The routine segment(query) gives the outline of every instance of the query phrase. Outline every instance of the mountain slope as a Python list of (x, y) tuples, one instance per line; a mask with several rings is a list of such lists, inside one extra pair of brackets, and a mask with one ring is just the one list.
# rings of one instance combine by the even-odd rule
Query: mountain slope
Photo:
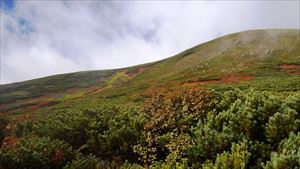
[(281, 30), (257, 30), (241, 32), (228, 35), (191, 48), (175, 56), (156, 62), (122, 69), (80, 72), (54, 76), (23, 82), (4, 85), (1, 85), (1, 89), (0, 112), (11, 114), (21, 114), (25, 112), (47, 112), (60, 107), (71, 107), (80, 108), (102, 104), (116, 103), (121, 104), (134, 104), (144, 100), (152, 91), (173, 87), (191, 87), (200, 86), (222, 90), (235, 87), (244, 88), (252, 87), (258, 90), (277, 91), (287, 92), (292, 91), (300, 92), (300, 35), (299, 30)]

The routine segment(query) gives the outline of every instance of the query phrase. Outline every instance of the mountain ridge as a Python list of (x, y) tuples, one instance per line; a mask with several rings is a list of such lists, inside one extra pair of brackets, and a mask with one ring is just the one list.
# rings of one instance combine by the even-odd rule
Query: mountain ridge
[(201, 45), (208, 43), (212, 41), (218, 40), (219, 38), (223, 38), (228, 36), (237, 34), (250, 32), (250, 33), (254, 31), (300, 31), (300, 30), (296, 29), (283, 29), (279, 28), (277, 29), (254, 29), (246, 30), (238, 32), (230, 33), (223, 36), (218, 37), (199, 44), (185, 50), (176, 54), (160, 60), (149, 62), (139, 64), (131, 66), (127, 66), (118, 68), (114, 68), (102, 69), (101, 70), (95, 69), (80, 71), (76, 71), (67, 73), (55, 74), (47, 76), (44, 76), (36, 78), (25, 80), (14, 82), (2, 84), (0, 84), (0, 86), (10, 85), (18, 83), (22, 83), (34, 80), (36, 80), (51, 77), (63, 75), (81, 73), (87, 72), (104, 71), (114, 71), (118, 70), (125, 69), (138, 66), (150, 64), (163, 61), (167, 59), (169, 59), (179, 54), (189, 51), (189, 50), (198, 46)]
[(269, 30), (250, 30), (231, 34), (197, 45), (171, 57), (157, 61), (125, 68), (104, 70), (84, 71), (45, 77), (22, 82), (0, 85), (1, 94), (0, 107), (0, 112), (16, 114), (21, 114), (24, 112), (41, 110), (46, 107), (43, 111), (49, 111), (48, 107), (67, 105), (75, 105), (80, 102), (82, 107), (91, 104), (103, 103), (104, 104), (114, 101), (124, 103), (139, 102), (136, 100), (144, 100), (148, 93), (163, 88), (186, 86), (192, 87), (201, 86), (221, 90), (234, 87), (243, 88), (253, 87), (260, 90), (267, 90), (288, 92), (289, 91), (300, 91), (299, 87), (300, 79), (299, 75), (300, 69), (300, 34), (299, 30), (267, 29)]

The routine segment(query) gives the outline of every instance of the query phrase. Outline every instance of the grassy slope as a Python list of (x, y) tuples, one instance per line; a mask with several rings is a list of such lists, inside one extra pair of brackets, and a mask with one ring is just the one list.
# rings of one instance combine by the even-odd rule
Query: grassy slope
[[(163, 88), (187, 86), (191, 87), (198, 86), (203, 86), (220, 90), (224, 90), (235, 87), (244, 88), (253, 87), (259, 90), (290, 92), (300, 92), (300, 76), (299, 72), (300, 58), (300, 35), (299, 30), (256, 30), (237, 33), (228, 35), (191, 48), (173, 57), (168, 58), (158, 62), (122, 69), (114, 70), (83, 72), (53, 76), (24, 82), (5, 85), (1, 85), (1, 107), (0, 111), (12, 114), (21, 114), (25, 112), (47, 112), (57, 108), (65, 107), (80, 108), (95, 106), (101, 104), (133, 104), (138, 103), (154, 90), (158, 90)], [(297, 68), (282, 69), (284, 64), (293, 65)]]

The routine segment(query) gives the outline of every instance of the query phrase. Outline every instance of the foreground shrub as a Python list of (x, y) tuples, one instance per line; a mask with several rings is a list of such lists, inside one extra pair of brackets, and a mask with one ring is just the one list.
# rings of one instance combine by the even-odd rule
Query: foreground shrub
[(1, 146), (6, 134), (6, 127), (8, 124), (8, 120), (6, 116), (1, 114), (0, 115), (0, 148)]
[[(247, 168), (251, 169), (270, 168), (284, 169), (289, 168), (299, 168), (300, 106), (300, 94), (283, 94), (277, 95), (267, 92), (257, 92), (253, 90), (236, 90), (221, 92), (199, 89), (183, 89), (157, 94), (142, 106), (141, 110), (134, 108), (103, 107), (78, 111), (64, 110), (36, 123), (27, 123), (17, 126), (22, 142), (13, 149), (0, 150), (0, 167), (5, 168), (68, 168), (153, 168), (213, 168)], [(79, 155), (72, 150), (71, 145), (75, 148)]]
[(215, 163), (207, 163), (203, 165), (203, 169), (245, 169), (249, 161), (249, 158), (251, 154), (248, 150), (248, 142), (245, 140), (237, 144), (233, 144), (231, 148), (231, 152), (223, 152), (222, 154), (218, 154), (217, 159), (216, 157)]
[(279, 148), (278, 146), (278, 151), (274, 152), (271, 153), (271, 157), (270, 161), (268, 161), (264, 167), (264, 169), (280, 169), (295, 168), (300, 168), (300, 132), (296, 133), (298, 134), (291, 133), (289, 137), (281, 142)]
[[(192, 133), (194, 144), (189, 153), (190, 160), (194, 163), (203, 162), (207, 159), (215, 159), (217, 155), (225, 151), (230, 151), (232, 143), (237, 143), (242, 140), (252, 141), (251, 144), (264, 147), (263, 143), (268, 144), (268, 134), (265, 130), (271, 120), (270, 117), (273, 117), (277, 112), (283, 113), (283, 104), (282, 100), (267, 93), (258, 93), (253, 91), (249, 91), (246, 93), (238, 90), (234, 91), (225, 92), (217, 105), (217, 108), (207, 114), (206, 118), (200, 120), (198, 125), (192, 129)], [(255, 159), (251, 157), (252, 163), (251, 165), (257, 165), (256, 162), (260, 157), (255, 157)], [(258, 151), (257, 148), (251, 148), (254, 152), (263, 154), (269, 151), (263, 153)], [(291, 119), (286, 118), (284, 119), (293, 122)], [(286, 134), (282, 136), (281, 139), (285, 138)], [(280, 130), (284, 130), (284, 128), (278, 128)], [(263, 150), (268, 150), (264, 148)], [(260, 160), (265, 160), (264, 158)]]
[(120, 158), (120, 160), (124, 160), (137, 161), (137, 158), (132, 149), (132, 146), (136, 144), (141, 137), (141, 133), (145, 122), (145, 118), (135, 109), (121, 109), (114, 107), (109, 109), (105, 108), (101, 109), (88, 110), (96, 113), (96, 116), (91, 123), (88, 130), (89, 134), (89, 137), (87, 146), (89, 150), (100, 157), (105, 158)]
[(199, 119), (205, 117), (206, 113), (213, 109), (215, 105), (213, 93), (203, 89), (191, 89), (189, 90), (178, 90), (163, 94), (156, 95), (149, 100), (142, 109), (142, 112), (148, 116), (148, 120), (145, 124), (143, 132), (144, 140), (134, 147), (135, 151), (140, 155), (140, 159), (145, 163), (151, 164), (158, 159), (162, 160), (166, 158), (168, 153), (172, 152), (176, 154), (176, 157), (181, 158), (190, 145), (190, 137), (185, 133), (189, 133), (189, 128), (197, 123)]
[(23, 137), (31, 135), (33, 130), (33, 126), (34, 122), (33, 121), (29, 119), (30, 120), (27, 120), (20, 122), (17, 123), (15, 128), (14, 130), (14, 134), (18, 137)]
[(62, 111), (55, 113), (44, 119), (43, 119), (36, 124), (34, 125), (33, 130), (34, 134), (41, 137), (49, 137), (53, 139), (57, 139), (62, 140), (68, 143), (74, 147), (79, 148), (85, 144), (88, 138), (88, 134), (87, 134), (86, 130), (88, 127), (90, 118), (89, 120), (89, 116), (83, 113), (84, 112), (67, 110), (62, 110)]
[(180, 163), (181, 159), (187, 159), (187, 166), (197, 168), (205, 167), (210, 168), (262, 168), (261, 164), (269, 160), (271, 151), (276, 150), (281, 141), (287, 138), (290, 132), (298, 132), (300, 120), (299, 109), (300, 98), (297, 94), (286, 97), (278, 96), (265, 92), (256, 92), (253, 90), (244, 91), (238, 90), (227, 91), (222, 93), (207, 91), (200, 89), (192, 89), (191, 91), (187, 90), (182, 91), (156, 95), (149, 102), (145, 104), (142, 113), (147, 114), (148, 120), (145, 124), (143, 132), (143, 139), (138, 144), (134, 146), (134, 150), (140, 155), (140, 161), (147, 166), (167, 166), (171, 168)]
[(280, 141), (288, 137), (289, 133), (291, 132), (295, 132), (299, 131), (300, 127), (300, 113), (298, 109), (298, 105), (296, 104), (300, 104), (300, 97), (287, 97), (289, 98), (285, 99), (279, 110), (274, 115), (270, 117), (268, 122), (266, 125), (266, 135), (268, 139), (268, 141), (272, 143), (274, 146), (274, 144), (277, 145), (281, 142)]
[(141, 137), (143, 128), (145, 122), (145, 118), (136, 108), (129, 108), (129, 109), (112, 106), (113, 107), (102, 107), (80, 111), (74, 111), (66, 109), (61, 110), (52, 114), (47, 118), (41, 120), (35, 123), (30, 123), (30, 128), (25, 122), (17, 126), (16, 133), (19, 133), (19, 136), (29, 136), (48, 137), (52, 139), (59, 139), (69, 144), (78, 151), (84, 154), (89, 154), (91, 153), (105, 160), (113, 160), (117, 163), (121, 163), (126, 159), (132, 162), (137, 160), (137, 155), (132, 151), (132, 146), (136, 144)]
[(94, 156), (90, 155), (86, 156), (79, 155), (81, 156), (77, 156), (76, 159), (75, 159), (67, 164), (63, 169), (100, 169), (100, 166), (99, 159)]
[(149, 168), (154, 169), (174, 169), (172, 168), (179, 169), (186, 169), (190, 168), (188, 166), (187, 160), (186, 158), (178, 159), (175, 154), (172, 154), (168, 155), (168, 156), (165, 161), (161, 161), (163, 160), (153, 163)]
[(71, 146), (62, 141), (56, 140), (52, 140), (48, 138), (38, 138), (34, 138), (26, 139), (21, 141), (14, 149), (2, 150), (0, 152), (0, 168), (11, 169), (29, 168), (32, 169), (59, 169), (63, 167), (68, 161), (72, 160), (75, 154), (73, 151)]

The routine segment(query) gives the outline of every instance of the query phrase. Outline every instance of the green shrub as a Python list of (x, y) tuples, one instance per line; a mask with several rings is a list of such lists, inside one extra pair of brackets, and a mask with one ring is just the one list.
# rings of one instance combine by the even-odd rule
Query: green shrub
[(127, 159), (132, 161), (137, 159), (137, 158), (132, 149), (132, 146), (135, 145), (140, 138), (144, 123), (145, 119), (137, 110), (133, 109), (120, 109), (115, 107), (110, 109), (102, 109), (94, 110), (97, 114), (95, 119), (91, 123), (88, 130), (89, 134), (89, 138), (87, 146), (90, 151), (97, 155), (101, 157), (107, 158), (118, 157), (124, 160)]
[(62, 110), (62, 111), (55, 113), (44, 119), (43, 119), (33, 126), (33, 131), (35, 135), (42, 137), (49, 137), (53, 139), (57, 139), (62, 140), (68, 143), (74, 147), (76, 148), (80, 148), (81, 146), (85, 145), (88, 138), (88, 134), (87, 134), (86, 130), (88, 127), (90, 119), (87, 115), (80, 111)]
[(4, 137), (5, 139), (6, 131), (6, 127), (8, 124), (8, 120), (6, 116), (1, 114), (0, 115), (0, 147), (1, 147)]
[(32, 134), (33, 128), (33, 121), (31, 120), (27, 120), (22, 122), (17, 123), (15, 128), (14, 131), (15, 135), (18, 137), (22, 137), (27, 136)]
[(77, 157), (72, 161), (70, 162), (62, 169), (100, 169), (100, 166), (99, 159), (94, 156), (90, 155), (84, 156), (81, 155)]
[(188, 166), (187, 159), (184, 158), (179, 160), (178, 161), (177, 157), (173, 156), (174, 155), (169, 155), (163, 163), (162, 161), (156, 162), (149, 167), (151, 169), (186, 169), (190, 168)]
[(121, 169), (143, 169), (145, 168), (137, 164), (133, 164), (129, 163), (126, 159), (125, 163), (121, 166)]
[[(53, 114), (48, 117), (37, 122), (27, 121), (16, 125), (15, 133), (22, 140), (17, 146), (10, 149), (0, 149), (0, 168), (10, 169), (19, 168), (71, 168), (154, 168), (183, 168), (231, 168), (268, 169), (299, 168), (300, 141), (300, 94), (283, 93), (279, 95), (268, 92), (258, 92), (254, 90), (233, 90), (222, 92), (211, 91), (203, 89), (179, 89), (164, 93), (160, 93), (154, 96), (139, 109), (135, 107), (129, 108), (110, 106), (91, 108), (81, 111), (62, 110)], [(0, 119), (2, 131), (5, 131), (7, 122)], [(73, 151), (73, 146), (77, 153)]]
[(269, 141), (273, 144), (277, 145), (281, 142), (280, 141), (288, 137), (289, 133), (299, 131), (300, 127), (300, 112), (299, 114), (300, 95), (299, 97), (291, 96), (293, 97), (289, 97), (285, 100), (280, 108), (277, 113), (270, 117), (268, 122), (266, 126), (266, 135)]
[(245, 140), (243, 140), (243, 141), (237, 144), (233, 144), (231, 148), (231, 152), (223, 152), (222, 154), (218, 154), (217, 159), (216, 157), (215, 163), (207, 163), (203, 165), (203, 169), (245, 169), (247, 165), (251, 154), (248, 150), (248, 142)]
[(279, 110), (281, 105), (280, 100), (266, 93), (257, 93), (253, 91), (250, 91), (246, 93), (238, 90), (234, 91), (225, 92), (222, 96), (214, 111), (209, 112), (205, 118), (199, 121), (198, 125), (192, 129), (194, 145), (190, 150), (191, 160), (203, 162), (207, 159), (216, 159), (217, 154), (230, 150), (231, 144), (239, 141), (243, 139), (261, 141), (265, 141), (266, 139), (264, 131), (264, 126), (268, 121), (269, 117)]
[(71, 146), (61, 141), (57, 140), (52, 140), (48, 138), (41, 138), (33, 137), (35, 138), (26, 139), (22, 140), (14, 149), (2, 150), (0, 152), (0, 164), (1, 168), (10, 169), (28, 168), (35, 169), (59, 169), (63, 167), (68, 161), (72, 160), (75, 154)]
[(264, 169), (288, 169), (286, 168), (293, 169), (300, 168), (300, 132), (296, 133), (298, 134), (291, 133), (289, 137), (281, 142), (278, 148), (278, 151), (274, 152), (271, 153), (271, 157), (270, 161), (268, 161), (264, 167)]

